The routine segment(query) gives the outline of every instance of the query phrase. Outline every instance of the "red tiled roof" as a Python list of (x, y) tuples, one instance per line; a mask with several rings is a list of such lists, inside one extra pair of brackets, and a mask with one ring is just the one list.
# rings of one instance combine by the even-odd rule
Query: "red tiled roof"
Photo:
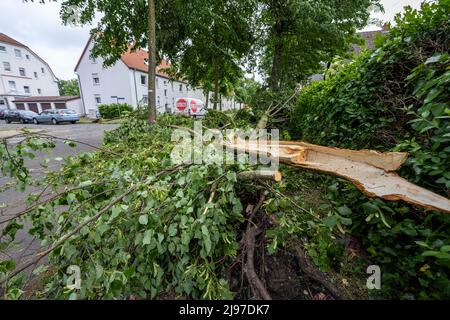
[[(146, 60), (149, 56), (147, 51), (139, 49), (134, 52), (129, 51), (121, 56), (122, 61), (128, 68), (138, 70), (147, 73), (148, 71), (148, 65), (146, 64)], [(169, 62), (163, 59), (157, 67), (156, 66), (156, 71), (157, 75), (168, 78), (172, 78), (163, 70), (171, 66)], [(83, 51), (75, 67), (75, 71), (77, 70), (82, 58), (85, 54), (88, 48), (89, 44), (92, 40), (92, 35), (91, 35), (83, 50)], [(179, 81), (184, 81), (180, 79), (176, 79)]]
[(20, 98), (13, 101), (13, 102), (18, 103), (33, 102), (65, 102), (73, 100), (78, 99), (81, 97), (79, 96), (30, 96), (32, 97)]
[(28, 48), (28, 47), (14, 39), (10, 37), (3, 33), (0, 33), (0, 42), (2, 42), (6, 43), (20, 47)]
[(370, 49), (374, 49), (375, 45), (374, 41), (377, 36), (381, 34), (385, 34), (389, 32), (383, 28), (382, 30), (374, 31), (358, 32), (357, 34), (362, 37), (365, 41), (365, 44), (362, 46), (355, 44), (352, 45), (354, 53), (358, 56), (360, 55), (364, 48)]
[[(122, 55), (121, 59), (128, 68), (138, 70), (144, 72), (148, 72), (148, 66), (145, 61), (148, 59), (149, 55), (147, 51), (140, 49), (133, 52), (130, 51)], [(171, 78), (163, 69), (170, 68), (170, 64), (166, 60), (162, 60), (158, 66), (156, 67), (156, 71), (157, 75), (168, 78)]]
[(57, 78), (50, 66), (32, 50), (27, 46), (16, 40), (10, 37), (3, 33), (0, 33), (0, 42), (6, 43), (12, 45), (19, 47), (25, 48), (30, 51), (33, 55), (43, 62), (49, 69), (55, 79), (57, 79)]

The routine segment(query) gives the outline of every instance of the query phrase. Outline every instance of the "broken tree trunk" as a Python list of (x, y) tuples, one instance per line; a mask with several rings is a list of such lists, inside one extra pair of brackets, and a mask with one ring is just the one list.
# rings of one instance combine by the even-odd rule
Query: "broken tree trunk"
[(379, 197), (386, 200), (393, 201), (401, 200), (424, 208), (428, 210), (435, 210), (450, 213), (450, 200), (412, 183), (400, 177), (393, 171), (399, 168), (407, 159), (408, 153), (390, 152), (383, 153), (370, 150), (363, 150), (359, 151), (321, 146), (301, 142), (283, 141), (278, 142), (264, 141), (245, 141), (239, 139), (233, 142), (223, 142), (228, 150), (233, 149), (262, 157), (276, 158), (283, 163), (294, 166), (339, 176), (350, 181), (368, 197)]
[(282, 174), (278, 171), (261, 170), (257, 171), (246, 171), (238, 173), (237, 178), (241, 180), (254, 180), (258, 179), (265, 180), (272, 180), (276, 182), (280, 182), (282, 179)]

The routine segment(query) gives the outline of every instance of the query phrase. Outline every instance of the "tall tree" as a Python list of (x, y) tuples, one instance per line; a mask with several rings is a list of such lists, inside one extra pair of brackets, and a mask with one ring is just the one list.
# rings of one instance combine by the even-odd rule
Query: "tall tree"
[(58, 82), (59, 94), (62, 96), (79, 96), (80, 94), (78, 80), (76, 79), (72, 79), (70, 80), (59, 80)]
[(243, 76), (242, 64), (249, 52), (255, 40), (253, 32), (254, 14), (257, 7), (257, 0), (210, 0), (206, 6), (203, 0), (192, 0), (187, 2), (183, 18), (190, 21), (186, 25), (186, 31), (188, 35), (188, 40), (183, 42), (180, 46), (177, 54), (173, 55), (171, 60), (181, 75), (194, 85), (206, 87), (209, 93), (210, 89), (213, 94), (212, 102), (215, 110), (219, 107), (221, 95), (228, 96)]
[(261, 72), (266, 75), (268, 84), (272, 90), (277, 91), (281, 85), (292, 87), (320, 68), (320, 63), (330, 61), (335, 55), (343, 53), (348, 50), (350, 41), (354, 38), (356, 29), (364, 27), (369, 19), (371, 9), (379, 5), (379, 0), (317, 0), (313, 1), (305, 0), (261, 0), (259, 20), (262, 37), (260, 43), (261, 52), (260, 63)]
[(155, 15), (155, 0), (148, 0), (148, 49), (149, 53), (148, 70), (148, 95), (149, 123), (152, 124), (156, 122), (156, 88), (155, 84), (156, 70), (156, 35), (155, 30), (156, 26)]

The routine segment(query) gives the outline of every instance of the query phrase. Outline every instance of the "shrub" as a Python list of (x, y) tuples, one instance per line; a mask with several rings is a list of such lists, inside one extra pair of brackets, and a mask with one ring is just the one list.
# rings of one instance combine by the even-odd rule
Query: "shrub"
[[(448, 17), (450, 2), (442, 0), (435, 3), (424, 3), (419, 11), (407, 9), (403, 17), (397, 17), (397, 25), (374, 52), (368, 51), (327, 80), (313, 84), (303, 90), (291, 114), (289, 128), (290, 134), (295, 138), (318, 144), (356, 149), (369, 148), (384, 150), (406, 151), (410, 153), (409, 159), (399, 173), (407, 179), (448, 197), (450, 185), (450, 124), (448, 120), (450, 115), (450, 58), (448, 53), (450, 46), (450, 25)], [(330, 186), (324, 195), (334, 208), (347, 207), (352, 214), (352, 233), (361, 238), (374, 263), (381, 265), (382, 277), (382, 290), (374, 294), (389, 298), (449, 298), (450, 235), (448, 231), (449, 215), (436, 212), (428, 213), (403, 203), (388, 203), (379, 199), (370, 201), (352, 185), (337, 179), (330, 179)]]
[(104, 104), (99, 106), (99, 111), (102, 118), (109, 119), (119, 118), (124, 116), (128, 113), (133, 111), (133, 109), (131, 105), (125, 104), (111, 103), (113, 104)]

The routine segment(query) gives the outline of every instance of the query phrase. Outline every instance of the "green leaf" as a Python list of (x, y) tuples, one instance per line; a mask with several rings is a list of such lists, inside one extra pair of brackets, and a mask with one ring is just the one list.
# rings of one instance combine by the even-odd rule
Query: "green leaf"
[(344, 205), (345, 206), (338, 207), (337, 210), (339, 214), (346, 216), (351, 214), (352, 213), (351, 209)]
[(139, 223), (142, 225), (147, 225), (148, 221), (148, 215), (146, 214), (142, 214), (144, 215), (140, 215), (139, 218)]
[(149, 245), (151, 242), (154, 232), (153, 230), (146, 230), (144, 233), (143, 242), (142, 240), (143, 245)]
[(323, 222), (325, 226), (332, 228), (333, 227), (337, 224), (337, 217), (335, 216), (330, 216), (325, 218), (321, 221)]
[(176, 235), (177, 231), (177, 229), (176, 224), (171, 224), (168, 229), (169, 236), (173, 237), (174, 236)]

